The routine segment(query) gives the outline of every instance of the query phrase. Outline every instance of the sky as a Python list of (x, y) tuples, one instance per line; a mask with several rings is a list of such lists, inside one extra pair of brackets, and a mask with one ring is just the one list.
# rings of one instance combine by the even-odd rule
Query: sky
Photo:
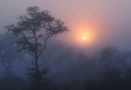
[(75, 43), (75, 37), (79, 35), (79, 33), (83, 31), (86, 32), (91, 35), (93, 33), (92, 38), (94, 34), (94, 39), (91, 43), (92, 46), (97, 48), (102, 47), (111, 46), (115, 46), (121, 49), (127, 50), (131, 49), (131, 40), (130, 42), (131, 34), (131, 0), (0, 0), (0, 31), (2, 32), (4, 26), (9, 25), (17, 21), (19, 16), (23, 15), (24, 14), (27, 7), (32, 6), (36, 6), (41, 7), (39, 8), (43, 10), (45, 9), (50, 10), (51, 14), (65, 22), (65, 23), (68, 27), (70, 30), (69, 34), (65, 36), (64, 42), (68, 43), (74, 46), (79, 43)]

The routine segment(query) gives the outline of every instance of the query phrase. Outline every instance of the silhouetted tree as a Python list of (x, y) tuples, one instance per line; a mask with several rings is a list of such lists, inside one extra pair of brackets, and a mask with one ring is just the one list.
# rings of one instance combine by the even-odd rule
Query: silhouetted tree
[(5, 27), (10, 31), (16, 36), (17, 40), (17, 42), (18, 50), (22, 52), (26, 52), (31, 55), (33, 59), (32, 62), (33, 68), (31, 68), (31, 70), (32, 76), (31, 76), (33, 81), (32, 82), (33, 86), (32, 84), (34, 90), (42, 90), (41, 79), (42, 81), (42, 72), (40, 68), (40, 66), (39, 59), (42, 54), (44, 51), (46, 49), (48, 40), (54, 36), (56, 36), (58, 34), (68, 30), (67, 28), (61, 20), (54, 18), (56, 17), (51, 16), (47, 10), (41, 11), (40, 11), (38, 7), (29, 7), (26, 11), (26, 15), (20, 17), (20, 19), (17, 23), (12, 25), (11, 25)]
[(110, 70), (111, 70), (113, 65), (115, 65), (119, 55), (119, 50), (117, 48), (113, 47), (107, 47), (103, 49), (100, 53), (100, 58), (102, 61), (105, 67), (104, 67), (106, 70), (106, 72), (110, 72)]
[(5, 70), (6, 77), (9, 77), (11, 75), (13, 66), (14, 64), (14, 60), (15, 62), (17, 55), (16, 57), (17, 54), (16, 53), (14, 44), (12, 42), (8, 41), (10, 39), (7, 37), (3, 37), (1, 36), (2, 39), (0, 41), (4, 43), (1, 43), (0, 50), (0, 63), (3, 67)]

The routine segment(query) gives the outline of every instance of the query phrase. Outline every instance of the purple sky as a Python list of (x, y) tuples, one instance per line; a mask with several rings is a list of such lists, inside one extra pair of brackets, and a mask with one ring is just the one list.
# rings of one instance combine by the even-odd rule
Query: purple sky
[(98, 47), (103, 46), (116, 46), (120, 48), (128, 50), (129, 49), (131, 49), (131, 39), (130, 41), (131, 35), (131, 0), (1, 0), (0, 3), (0, 28), (2, 32), (3, 26), (14, 23), (18, 17), (19, 16), (23, 14), (24, 14), (25, 9), (30, 6), (38, 6), (42, 9), (46, 9), (52, 12), (50, 13), (57, 17), (62, 19), (70, 29), (71, 31), (75, 32), (74, 28), (80, 23), (82, 23), (88, 26), (88, 22), (89, 23), (96, 28), (95, 31), (96, 32), (98, 33), (98, 38), (96, 46), (98, 45)]

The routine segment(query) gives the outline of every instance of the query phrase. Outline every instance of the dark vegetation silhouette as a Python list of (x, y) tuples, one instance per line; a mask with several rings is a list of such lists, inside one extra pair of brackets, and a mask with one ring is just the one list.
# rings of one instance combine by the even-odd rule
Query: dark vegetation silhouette
[[(8, 41), (3, 41), (1, 44), (0, 50), (0, 54), (1, 58), (0, 56), (0, 62), (2, 66), (5, 70), (6, 76), (9, 77), (11, 75), (14, 61), (15, 61), (16, 56), (14, 55), (17, 55), (16, 51), (13, 49), (16, 47), (14, 47), (12, 42)], [(11, 45), (11, 47), (7, 46), (10, 45)], [(8, 37), (8, 39), (9, 39), (9, 38)], [(7, 45), (6, 46), (6, 44), (7, 44)]]
[(102, 49), (92, 56), (88, 56), (85, 51), (85, 54), (73, 48), (67, 46), (55, 40), (55, 36), (69, 30), (67, 28), (61, 20), (57, 19), (51, 15), (47, 10), (41, 12), (38, 7), (29, 7), (26, 11), (25, 15), (20, 17), (19, 21), (15, 24), (10, 25), (6, 26), (7, 32), (8, 33), (0, 34), (0, 43), (1, 41), (0, 48), (0, 90), (131, 90), (131, 52), (123, 52), (115, 47), (107, 47)]
[(17, 24), (6, 26), (6, 30), (7, 28), (9, 32), (10, 30), (17, 38), (17, 42), (18, 50), (22, 52), (27, 52), (27, 54), (31, 55), (33, 59), (31, 63), (32, 63), (32, 67), (30, 68), (29, 69), (28, 74), (30, 75), (29, 77), (31, 81), (31, 86), (32, 90), (43, 90), (43, 83), (42, 78), (43, 80), (43, 75), (42, 75), (44, 71), (41, 68), (41, 66), (39, 62), (39, 59), (42, 54), (45, 50), (48, 45), (48, 43), (49, 39), (55, 36), (60, 33), (64, 33), (63, 32), (68, 30), (66, 26), (64, 26), (64, 23), (58, 19), (57, 19), (50, 15), (48, 11), (40, 11), (38, 7), (29, 7), (26, 11), (26, 15), (20, 17), (20, 19), (17, 23)]

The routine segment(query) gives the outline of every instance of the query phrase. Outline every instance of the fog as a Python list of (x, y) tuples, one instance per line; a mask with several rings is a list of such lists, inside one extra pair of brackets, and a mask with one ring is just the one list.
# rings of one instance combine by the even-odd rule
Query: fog
[[(0, 66), (0, 90), (37, 90), (44, 90), (63, 90), (123, 90), (130, 90), (131, 76), (131, 44), (130, 40), (131, 36), (131, 0), (1, 0), (0, 3)], [(45, 44), (44, 39), (40, 37), (45, 35), (45, 39), (47, 34), (39, 35), (43, 33), (41, 32), (35, 33), (32, 31), (33, 34), (27, 30), (32, 30), (29, 23), (26, 25), (24, 20), (18, 23), (16, 23), (20, 20), (19, 17), (26, 14), (25, 10), (31, 6), (36, 6), (40, 7), (40, 10), (48, 10), (52, 16), (55, 16), (50, 20), (55, 20), (54, 18), (61, 19), (64, 23), (64, 25), (68, 27), (69, 31), (63, 33), (63, 34), (54, 36), (49, 42)], [(79, 35), (80, 33), (76, 31), (82, 31), (83, 28), (91, 28), (90, 30), (96, 35), (93, 42), (84, 46), (78, 43), (74, 43), (74, 35)], [(26, 36), (18, 36), (22, 33), (16, 30), (23, 30), (19, 25), (23, 25), (27, 31), (23, 31)], [(13, 27), (14, 31), (9, 26), (6, 30), (5, 26), (15, 24), (17, 25)], [(59, 23), (61, 26), (60, 32), (67, 29)], [(7, 29), (9, 29), (17, 35), (7, 32)], [(20, 45), (22, 45), (23, 51), (19, 51)], [(37, 53), (41, 51), (41, 49), (45, 51), (41, 54)], [(59, 29), (56, 25), (50, 27)], [(38, 22), (32, 25), (37, 26)], [(45, 45), (45, 49), (43, 49), (42, 45)], [(20, 39), (25, 41), (18, 42)], [(43, 29), (39, 28), (38, 31)], [(45, 26), (43, 30), (46, 30)], [(31, 35), (35, 35), (32, 38)], [(41, 18), (37, 21), (42, 20)], [(35, 37), (36, 33), (38, 36)], [(34, 22), (38, 20), (35, 19)], [(38, 42), (36, 39), (38, 37)], [(41, 56), (38, 58), (39, 54)], [(29, 18), (28, 17), (27, 22)], [(30, 42), (27, 41), (30, 40)]]
[[(80, 0), (52, 0), (54, 1), (48, 0), (20, 0), (22, 1), (14, 0), (1, 0), (0, 7), (0, 11), (1, 15), (0, 20), (0, 28), (2, 33), (3, 31), (3, 27), (18, 20), (18, 17), (24, 14), (24, 10), (25, 11), (27, 7), (32, 6), (38, 6), (42, 9), (46, 9), (50, 11), (52, 15), (53, 15), (63, 20), (68, 27), (69, 27), (70, 31), (75, 32), (76, 27), (77, 27), (80, 25), (84, 25), (88, 27), (90, 25), (91, 25), (95, 28), (94, 32), (97, 32), (97, 36), (96, 43), (95, 47), (99, 47), (98, 48), (105, 46), (115, 46), (121, 49), (126, 50), (131, 49), (130, 47), (131, 45), (129, 38), (131, 38), (130, 34), (131, 32), (131, 17), (130, 19), (131, 13), (131, 5), (130, 7), (131, 1), (129, 0), (84, 0), (78, 1)], [(72, 36), (68, 35), (63, 37), (67, 39), (66, 41), (69, 39), (67, 38), (72, 38)], [(66, 43), (69, 44), (70, 42)]]

